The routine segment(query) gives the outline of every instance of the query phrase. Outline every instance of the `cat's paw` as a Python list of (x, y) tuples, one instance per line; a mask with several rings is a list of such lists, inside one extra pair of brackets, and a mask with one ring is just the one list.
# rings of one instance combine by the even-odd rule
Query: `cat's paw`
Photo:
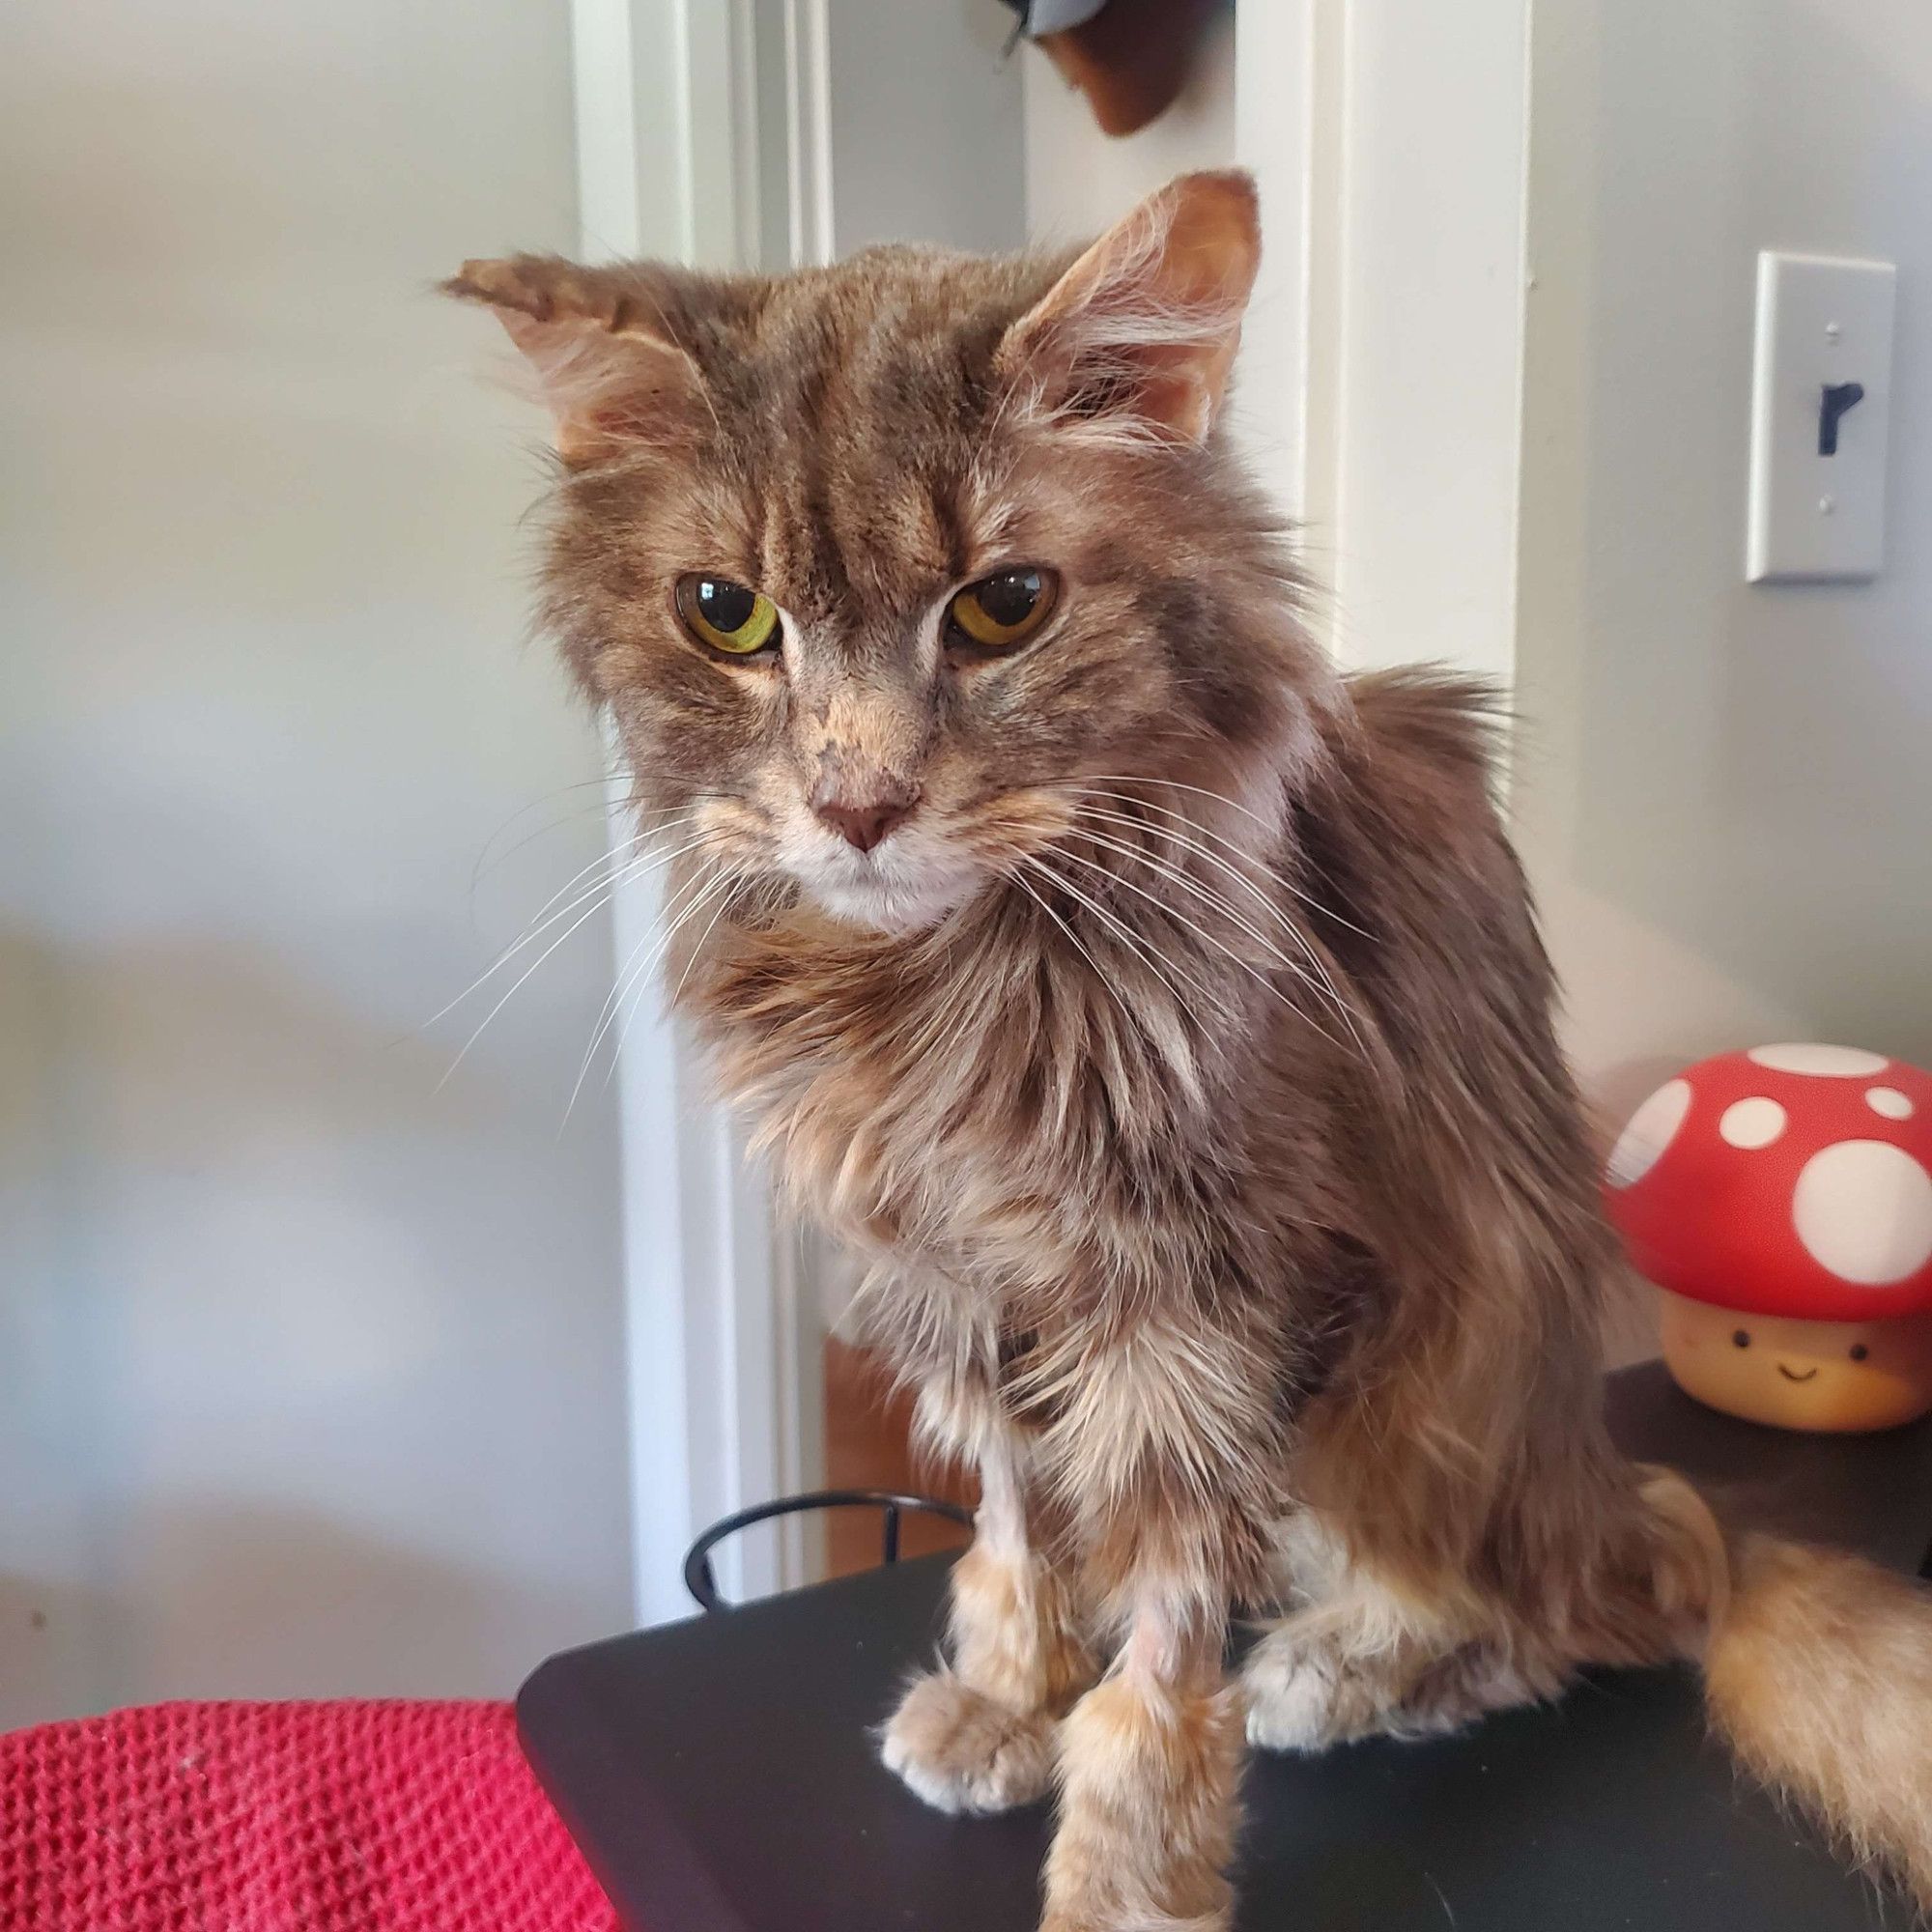
[(1242, 1672), (1248, 1740), (1259, 1748), (1311, 1752), (1335, 1744), (1378, 1735), (1411, 1740), (1452, 1733), (1492, 1712), (1548, 1696), (1560, 1688), (1563, 1674), (1552, 1666), (1534, 1676), (1498, 1646), (1471, 1643), (1422, 1656), (1352, 1655), (1332, 1644), (1300, 1638), (1285, 1628), (1265, 1635), (1251, 1652)]
[(1332, 1661), (1318, 1649), (1302, 1649), (1270, 1636), (1254, 1647), (1240, 1677), (1246, 1705), (1246, 1732), (1249, 1743), (1260, 1749), (1311, 1752), (1334, 1741), (1337, 1734), (1337, 1679)]
[(1020, 1716), (997, 1704), (947, 1670), (921, 1677), (910, 1688), (883, 1732), (881, 1753), (885, 1765), (925, 1803), (948, 1813), (995, 1813), (1033, 1802), (1046, 1795), (1052, 1781), (1055, 1724), (1046, 1715)]

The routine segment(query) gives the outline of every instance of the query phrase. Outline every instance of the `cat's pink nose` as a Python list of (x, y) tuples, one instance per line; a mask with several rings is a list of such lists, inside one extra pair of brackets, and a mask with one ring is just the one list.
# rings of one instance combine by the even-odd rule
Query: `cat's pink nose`
[(813, 797), (813, 809), (819, 817), (861, 852), (870, 851), (912, 811), (918, 793), (896, 791), (859, 798), (837, 794), (827, 797)]

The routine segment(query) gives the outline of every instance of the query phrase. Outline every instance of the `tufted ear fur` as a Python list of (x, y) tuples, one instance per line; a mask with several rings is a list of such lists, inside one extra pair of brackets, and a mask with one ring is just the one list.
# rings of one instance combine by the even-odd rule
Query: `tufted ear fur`
[(662, 326), (662, 304), (653, 298), (647, 268), (586, 269), (555, 257), (523, 255), (501, 260), (471, 261), (441, 286), (444, 294), (491, 306), (531, 366), (555, 423), (556, 452), (575, 468), (611, 456), (630, 442), (662, 440), (667, 430), (701, 407), (702, 380), (694, 359)]
[(1182, 175), (1152, 195), (1076, 259), (1038, 303), (1010, 327), (999, 353), (1002, 371), (1011, 380), (1033, 385), (1037, 406), (1064, 423), (1086, 419), (1122, 436), (1147, 435), (1196, 441), (1207, 437), (1223, 400), (1259, 259), (1257, 197), (1252, 179), (1242, 171)]

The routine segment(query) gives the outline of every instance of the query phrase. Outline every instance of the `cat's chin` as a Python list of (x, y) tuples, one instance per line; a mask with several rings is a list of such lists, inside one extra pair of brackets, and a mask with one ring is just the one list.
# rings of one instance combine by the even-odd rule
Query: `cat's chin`
[(910, 934), (935, 926), (978, 890), (980, 879), (956, 874), (946, 878), (907, 882), (879, 879), (853, 881), (815, 880), (806, 887), (807, 895), (825, 915), (845, 923), (895, 936)]

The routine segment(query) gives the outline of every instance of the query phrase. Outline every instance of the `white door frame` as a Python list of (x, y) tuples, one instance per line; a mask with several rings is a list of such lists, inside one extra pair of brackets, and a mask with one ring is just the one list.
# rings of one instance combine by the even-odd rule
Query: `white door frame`
[(1431, 8), (1406, 0), (1245, 0), (1236, 14), (1236, 147), (1262, 185), (1266, 242), (1237, 393), (1264, 478), (1304, 528), (1302, 542), (1334, 649), (1346, 664), (1439, 660), (1507, 682), (1514, 671), (1522, 381), (1531, 0), (1469, 0)]

